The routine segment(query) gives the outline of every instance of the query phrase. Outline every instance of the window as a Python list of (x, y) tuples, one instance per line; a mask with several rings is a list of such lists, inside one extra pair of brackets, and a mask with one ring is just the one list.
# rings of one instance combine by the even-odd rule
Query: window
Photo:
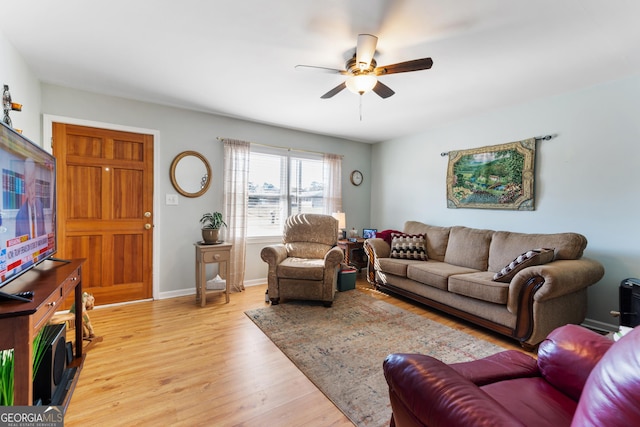
[(284, 221), (288, 216), (299, 213), (324, 213), (326, 204), (323, 180), (323, 156), (318, 154), (252, 146), (250, 156), (249, 166), (247, 235), (255, 237), (260, 236), (276, 236), (282, 233)]

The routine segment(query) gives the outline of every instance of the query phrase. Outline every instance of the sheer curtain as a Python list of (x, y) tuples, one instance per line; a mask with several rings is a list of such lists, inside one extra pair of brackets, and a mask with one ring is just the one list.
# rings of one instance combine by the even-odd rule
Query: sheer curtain
[(246, 257), (247, 210), (248, 202), (248, 182), (250, 151), (250, 143), (231, 139), (223, 139), (224, 147), (224, 176), (223, 180), (224, 190), (224, 196), (223, 215), (227, 223), (227, 241), (233, 244), (230, 262), (230, 270), (227, 274), (227, 280), (231, 280), (233, 291), (244, 291), (244, 276)]
[(334, 212), (342, 211), (341, 176), (342, 156), (331, 154), (323, 154), (323, 182), (325, 193), (324, 213), (330, 215)]

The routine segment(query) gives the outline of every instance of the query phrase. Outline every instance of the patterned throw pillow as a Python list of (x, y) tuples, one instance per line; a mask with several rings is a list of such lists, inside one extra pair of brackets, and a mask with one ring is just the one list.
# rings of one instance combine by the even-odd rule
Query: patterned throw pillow
[(427, 260), (425, 234), (419, 234), (415, 235), (400, 233), (391, 233), (391, 252), (390, 257), (392, 258), (418, 260)]
[(540, 248), (531, 250), (530, 250), (518, 256), (510, 263), (494, 275), (493, 280), (506, 283), (510, 282), (513, 277), (520, 271), (526, 267), (545, 264), (554, 260), (554, 249), (544, 248)]

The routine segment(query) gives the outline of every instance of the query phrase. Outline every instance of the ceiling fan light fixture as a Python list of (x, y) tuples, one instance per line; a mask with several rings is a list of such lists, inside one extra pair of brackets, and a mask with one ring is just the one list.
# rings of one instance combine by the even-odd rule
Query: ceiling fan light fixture
[(357, 39), (356, 56), (356, 62), (358, 66), (361, 70), (367, 69), (374, 57), (378, 39), (376, 36), (369, 34), (359, 34)]
[(297, 65), (295, 69), (314, 69), (346, 76), (346, 80), (324, 94), (319, 98), (328, 100), (348, 87), (350, 92), (362, 95), (367, 92), (372, 91), (384, 100), (395, 94), (393, 90), (377, 79), (378, 76), (431, 69), (434, 61), (430, 58), (421, 58), (378, 67), (377, 61), (373, 58), (376, 52), (378, 38), (370, 34), (359, 34), (355, 54), (346, 61), (344, 70), (324, 67)]
[(373, 75), (367, 74), (357, 74), (349, 76), (346, 80), (346, 87), (352, 92), (361, 95), (372, 90), (375, 86), (377, 82), (377, 78)]

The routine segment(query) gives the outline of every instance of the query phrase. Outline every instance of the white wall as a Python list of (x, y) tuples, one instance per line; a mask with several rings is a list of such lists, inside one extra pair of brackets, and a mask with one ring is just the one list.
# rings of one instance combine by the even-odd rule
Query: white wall
[[(41, 145), (40, 109), (41, 103), (39, 82), (20, 55), (6, 39), (0, 30), (0, 93), (5, 84), (9, 86), (13, 102), (23, 104), (22, 112), (12, 111), (10, 117), (14, 128), (22, 129), (24, 136)], [(0, 109), (0, 121), (4, 115)]]
[[(609, 315), (609, 310), (618, 310), (618, 284), (626, 277), (640, 277), (640, 201), (637, 176), (640, 157), (640, 75), (626, 79), (607, 83), (576, 92), (549, 98), (452, 123), (411, 136), (376, 144), (372, 150), (373, 192), (371, 208), (373, 225), (380, 229), (401, 228), (405, 220), (417, 220), (440, 226), (463, 225), (472, 227), (525, 232), (553, 232), (574, 231), (584, 234), (589, 241), (585, 255), (603, 262), (606, 272), (604, 278), (589, 289), (588, 321), (597, 326), (617, 327), (618, 321)], [(527, 212), (472, 209), (447, 209), (446, 204), (446, 185), (447, 157), (441, 157), (440, 153), (509, 142), (547, 134), (558, 135), (551, 140), (539, 142), (537, 148), (535, 187), (535, 211)]]
[[(343, 155), (343, 208), (351, 222), (356, 226), (368, 224), (370, 199), (370, 179), (357, 189), (349, 183), (349, 172), (354, 169), (360, 169), (368, 178), (370, 174), (371, 154), (371, 145), (296, 131), (208, 114), (91, 93), (48, 84), (41, 84), (42, 114), (157, 130), (161, 138), (155, 147), (159, 152), (159, 161), (156, 165), (159, 191), (153, 196), (160, 199), (160, 212), (155, 213), (155, 225), (158, 230), (160, 258), (158, 276), (160, 297), (169, 297), (193, 292), (195, 280), (193, 242), (201, 240), (199, 219), (204, 212), (215, 210), (222, 211), (223, 196), (221, 183), (223, 174), (223, 144), (215, 139), (218, 135), (257, 143), (332, 153)], [(212, 185), (206, 194), (198, 198), (188, 198), (179, 196), (179, 206), (165, 205), (165, 194), (177, 194), (170, 181), (169, 172), (171, 162), (176, 155), (185, 150), (193, 150), (201, 153), (209, 160), (212, 170)], [(259, 241), (247, 247), (246, 283), (264, 282), (266, 275), (266, 264), (259, 258), (259, 251), (265, 242)]]

